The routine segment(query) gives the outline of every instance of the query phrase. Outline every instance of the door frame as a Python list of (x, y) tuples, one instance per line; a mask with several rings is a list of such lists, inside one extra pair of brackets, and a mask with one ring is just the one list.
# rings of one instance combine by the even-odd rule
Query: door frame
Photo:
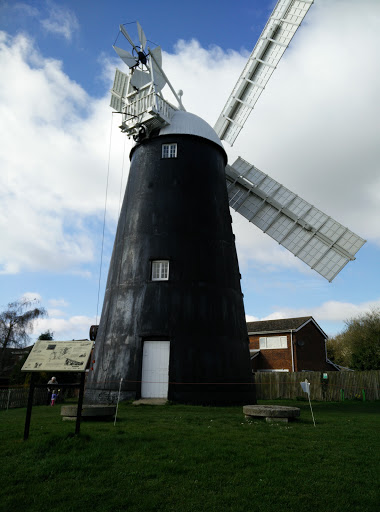
[[(143, 340), (142, 346), (141, 357), (141, 375), (140, 398), (167, 398), (169, 391), (169, 381), (170, 359), (170, 340), (166, 339), (155, 339), (151, 339)], [(144, 396), (146, 393), (146, 389), (144, 389), (144, 381), (143, 383), (144, 375), (144, 349), (146, 343), (150, 344), (157, 343), (166, 343), (168, 348), (167, 353), (167, 376), (167, 380), (162, 382), (157, 382), (157, 388), (160, 388), (160, 385), (166, 385), (166, 392), (165, 396)], [(157, 378), (159, 378), (159, 370), (160, 366), (156, 365), (152, 370), (157, 372)]]

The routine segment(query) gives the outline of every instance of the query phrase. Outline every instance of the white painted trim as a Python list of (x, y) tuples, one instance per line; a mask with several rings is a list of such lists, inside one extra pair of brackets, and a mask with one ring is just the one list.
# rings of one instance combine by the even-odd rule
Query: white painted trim
[(141, 381), (141, 398), (167, 398), (169, 383), (170, 346), (170, 341), (166, 340), (154, 341), (156, 340), (147, 340), (143, 342)]
[(153, 260), (151, 264), (151, 280), (154, 281), (165, 281), (169, 280), (169, 271), (170, 269), (169, 264), (169, 260)]
[(177, 158), (177, 143), (164, 143), (166, 144), (162, 144), (162, 153), (161, 158), (164, 159), (170, 159)]
[[(277, 336), (261, 337), (259, 338), (259, 342), (260, 350), (284, 350), (288, 349), (288, 339), (287, 335), (283, 336)], [(277, 339), (278, 337), (280, 345), (283, 340), (285, 337), (286, 345), (287, 346), (277, 346), (273, 347), (261, 346), (262, 340), (266, 340), (262, 342), (266, 345), (268, 339), (273, 341), (276, 337)]]

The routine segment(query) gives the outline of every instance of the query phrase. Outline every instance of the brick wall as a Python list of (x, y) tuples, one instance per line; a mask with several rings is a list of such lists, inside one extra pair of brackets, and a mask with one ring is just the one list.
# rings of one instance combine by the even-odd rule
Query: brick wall
[[(288, 348), (276, 349), (261, 349), (260, 354), (252, 360), (254, 372), (258, 369), (284, 369), (292, 371), (292, 363), (290, 347), (290, 335), (287, 333), (276, 333), (276, 336), (287, 336), (287, 344)], [(260, 349), (259, 338), (263, 336), (269, 337), (271, 335), (255, 335), (253, 336), (249, 336), (250, 344), (250, 349)]]
[[(295, 372), (308, 371), (334, 371), (333, 367), (326, 362), (325, 339), (323, 335), (313, 322), (308, 322), (301, 330), (292, 334), (294, 351), (294, 368)], [(284, 369), (292, 372), (291, 335), (288, 331), (283, 333), (252, 335), (249, 336), (250, 344), (250, 349), (260, 349), (259, 337), (282, 336), (287, 336), (287, 349), (261, 349), (259, 355), (252, 360), (252, 367), (254, 371), (262, 369)]]
[(332, 370), (331, 366), (326, 363), (325, 341), (324, 337), (314, 323), (310, 322), (298, 332), (293, 334), (295, 366), (295, 371), (301, 371), (306, 370), (315, 371)]

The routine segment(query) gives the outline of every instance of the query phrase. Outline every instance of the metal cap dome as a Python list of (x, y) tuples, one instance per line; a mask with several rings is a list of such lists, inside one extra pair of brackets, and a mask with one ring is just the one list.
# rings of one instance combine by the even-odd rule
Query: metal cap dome
[(166, 126), (160, 130), (160, 135), (181, 134), (195, 135), (209, 140), (217, 144), (224, 149), (220, 140), (213, 128), (205, 121), (197, 115), (184, 111), (176, 111), (171, 120), (170, 125)]

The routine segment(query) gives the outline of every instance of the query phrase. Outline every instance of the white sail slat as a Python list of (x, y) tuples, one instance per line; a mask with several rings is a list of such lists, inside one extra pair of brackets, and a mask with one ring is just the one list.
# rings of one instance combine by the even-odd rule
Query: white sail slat
[(365, 242), (362, 238), (303, 199), (255, 167), (239, 157), (233, 165), (226, 168), (226, 175), (229, 203), (232, 208), (262, 230), (329, 281), (332, 281), (347, 263), (355, 259), (355, 255)]
[(232, 145), (240, 132), (282, 56), (313, 2), (312, 0), (279, 0), (276, 5), (235, 86), (214, 128), (220, 138)]

